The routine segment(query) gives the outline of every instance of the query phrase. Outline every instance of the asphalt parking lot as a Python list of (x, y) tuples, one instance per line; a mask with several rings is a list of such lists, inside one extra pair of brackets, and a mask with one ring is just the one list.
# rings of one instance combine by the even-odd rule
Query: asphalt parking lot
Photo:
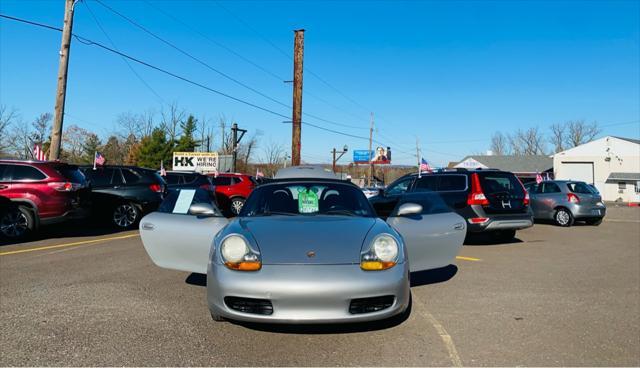
[(65, 235), (64, 227), (51, 228), (34, 241), (0, 247), (0, 366), (28, 365), (153, 365), (160, 366), (183, 365), (279, 365), (440, 366), (461, 365), (484, 366), (516, 365), (541, 366), (640, 366), (640, 208), (611, 208), (603, 225), (562, 228), (542, 223), (517, 234), (517, 241), (509, 244), (480, 244), (464, 246), (455, 265), (435, 272), (415, 276), (412, 312), (407, 320), (361, 325), (308, 327), (285, 327), (212, 322), (208, 313), (202, 277), (161, 269), (152, 264), (144, 251), (136, 231), (116, 233), (84, 227), (73, 236)]

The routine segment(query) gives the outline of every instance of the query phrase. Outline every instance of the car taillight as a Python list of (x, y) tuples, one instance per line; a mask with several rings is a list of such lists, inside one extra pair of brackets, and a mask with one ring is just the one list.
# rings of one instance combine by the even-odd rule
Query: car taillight
[(477, 173), (473, 173), (471, 176), (472, 187), (471, 188), (471, 192), (468, 197), (467, 204), (470, 205), (480, 205), (485, 206), (490, 204), (483, 192), (480, 184), (479, 177)]
[(525, 195), (523, 200), (523, 204), (524, 206), (528, 206), (530, 203), (530, 197), (528, 192), (520, 180), (518, 178), (518, 181), (520, 184), (522, 188)]
[(74, 183), (68, 182), (52, 182), (47, 184), (49, 185), (49, 186), (58, 191), (65, 192), (69, 192), (78, 190), (81, 186), (82, 185)]
[(568, 193), (567, 196), (568, 201), (571, 203), (580, 203), (580, 200), (578, 196), (572, 193)]
[(149, 185), (149, 189), (154, 192), (161, 193), (163, 192), (162, 186), (159, 184), (156, 183)]
[(480, 217), (476, 218), (469, 218), (468, 221), (472, 224), (477, 224), (486, 223), (489, 219), (487, 218)]

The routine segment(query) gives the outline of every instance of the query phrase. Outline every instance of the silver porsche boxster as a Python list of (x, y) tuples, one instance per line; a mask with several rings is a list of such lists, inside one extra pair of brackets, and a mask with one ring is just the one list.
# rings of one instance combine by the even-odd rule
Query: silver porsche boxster
[(189, 272), (207, 274), (207, 301), (213, 320), (229, 319), (254, 322), (285, 323), (328, 323), (366, 321), (384, 319), (405, 312), (410, 302), (409, 272), (445, 267), (452, 263), (462, 244), (466, 232), (464, 220), (449, 209), (436, 194), (426, 193), (410, 195), (401, 201), (386, 222), (377, 217), (361, 190), (353, 184), (335, 179), (282, 178), (257, 187), (247, 200), (239, 216), (231, 220), (222, 217), (205, 193), (192, 189), (184, 189), (170, 193), (159, 210), (144, 217), (140, 225), (143, 244), (153, 262), (161, 267)]

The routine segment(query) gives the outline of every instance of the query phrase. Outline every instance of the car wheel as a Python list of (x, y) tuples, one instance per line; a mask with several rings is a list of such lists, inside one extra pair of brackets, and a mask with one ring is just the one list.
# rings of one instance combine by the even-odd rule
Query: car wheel
[(137, 206), (133, 203), (129, 202), (130, 203), (122, 203), (118, 205), (114, 208), (112, 218), (113, 222), (117, 227), (125, 229), (130, 227), (134, 225), (138, 220), (140, 216), (140, 211)]
[(231, 213), (235, 216), (239, 215), (240, 212), (245, 202), (245, 198), (235, 197), (237, 198), (232, 198), (230, 204), (230, 209)]
[(213, 313), (214, 312), (210, 312), (211, 316), (213, 320), (213, 321), (217, 322), (221, 322), (225, 321), (225, 318)]
[(556, 212), (555, 216), (554, 217), (556, 224), (563, 227), (568, 227), (572, 225), (574, 221), (574, 219), (570, 211), (564, 208), (559, 208)]
[(517, 230), (501, 230), (493, 232), (492, 236), (494, 240), (501, 242), (510, 242), (515, 237), (516, 231)]
[(0, 232), (5, 237), (11, 239), (19, 239), (28, 236), (34, 228), (34, 217), (32, 212), (27, 208), (23, 206), (17, 206), (9, 209), (0, 219)]
[(595, 218), (593, 219), (589, 219), (585, 220), (586, 224), (590, 225), (597, 226), (601, 224), (603, 220), (602, 218)]

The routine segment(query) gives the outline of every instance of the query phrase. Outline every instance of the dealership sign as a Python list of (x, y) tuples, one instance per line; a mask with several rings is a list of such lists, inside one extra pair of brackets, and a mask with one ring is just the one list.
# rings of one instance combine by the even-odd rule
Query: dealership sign
[(173, 170), (178, 171), (214, 172), (217, 172), (219, 167), (218, 163), (219, 159), (217, 152), (173, 152)]
[[(391, 164), (391, 151), (390, 147), (377, 147), (375, 151), (363, 150), (353, 150), (353, 163), (368, 163), (371, 161), (372, 164)], [(370, 158), (373, 156), (373, 159)]]

